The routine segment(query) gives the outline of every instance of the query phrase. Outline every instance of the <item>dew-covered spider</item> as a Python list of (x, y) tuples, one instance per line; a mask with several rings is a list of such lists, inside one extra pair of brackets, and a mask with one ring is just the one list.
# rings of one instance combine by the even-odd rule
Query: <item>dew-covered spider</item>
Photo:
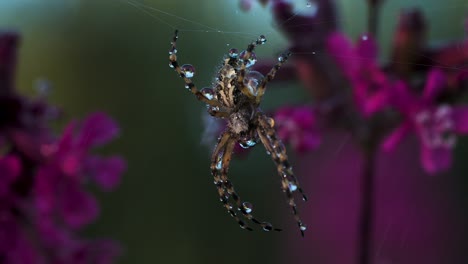
[(263, 113), (259, 107), (262, 97), (265, 92), (266, 86), (273, 78), (282, 65), (289, 58), (290, 52), (285, 53), (278, 58), (278, 62), (264, 78), (259, 72), (248, 70), (256, 61), (256, 57), (253, 51), (257, 45), (265, 44), (266, 39), (263, 35), (248, 45), (247, 49), (240, 53), (235, 49), (230, 50), (218, 72), (212, 88), (205, 88), (198, 90), (192, 80), (195, 73), (195, 68), (191, 64), (178, 65), (176, 43), (179, 35), (176, 29), (169, 53), (170, 66), (185, 80), (185, 88), (195, 95), (197, 99), (207, 104), (209, 115), (227, 120), (227, 128), (221, 135), (213, 152), (211, 162), (211, 170), (221, 201), (228, 212), (238, 223), (243, 229), (252, 230), (240, 217), (230, 202), (231, 198), (236, 204), (237, 208), (245, 218), (260, 226), (266, 231), (281, 231), (281, 229), (275, 228), (269, 223), (260, 221), (252, 215), (252, 205), (248, 202), (244, 202), (236, 192), (227, 175), (233, 150), (237, 143), (246, 148), (254, 146), (258, 141), (262, 142), (275, 163), (282, 182), (281, 187), (286, 196), (302, 235), (306, 229), (299, 216), (293, 196), (294, 191), (299, 191), (304, 201), (306, 199), (289, 162), (284, 145), (278, 137), (274, 128), (274, 120)]

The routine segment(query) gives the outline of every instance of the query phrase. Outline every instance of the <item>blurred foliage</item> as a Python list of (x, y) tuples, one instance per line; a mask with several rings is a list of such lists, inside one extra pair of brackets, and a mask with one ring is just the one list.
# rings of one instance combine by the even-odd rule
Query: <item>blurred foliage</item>
[[(32, 84), (38, 78), (47, 78), (55, 86), (50, 101), (64, 108), (68, 118), (82, 116), (97, 109), (106, 111), (118, 120), (122, 128), (122, 136), (108, 151), (122, 153), (128, 160), (129, 168), (119, 189), (113, 193), (100, 195), (102, 206), (102, 217), (88, 232), (92, 235), (104, 235), (120, 240), (127, 248), (121, 263), (277, 263), (281, 260), (281, 241), (288, 239), (285, 232), (298, 232), (290, 217), (280, 217), (289, 214), (273, 165), (260, 145), (247, 158), (234, 160), (231, 175), (241, 195), (256, 206), (255, 210), (262, 219), (269, 219), (286, 230), (282, 233), (247, 232), (240, 229), (220, 205), (209, 169), (209, 149), (200, 145), (202, 130), (201, 114), (205, 107), (183, 89), (183, 82), (168, 66), (168, 49), (174, 26), (181, 29), (178, 49), (180, 62), (194, 64), (197, 70), (195, 81), (200, 88), (209, 85), (222, 56), (231, 46), (241, 48), (258, 35), (267, 34), (268, 44), (257, 51), (258, 58), (273, 58), (288, 45), (275, 29), (268, 10), (255, 6), (250, 13), (241, 13), (235, 0), (224, 1), (204, 0), (196, 1), (176, 0), (166, 1), (148, 0), (143, 3), (170, 14), (152, 11), (150, 15), (124, 1), (114, 0), (0, 0), (0, 28), (18, 30), (22, 35), (17, 81), (20, 92), (33, 94)], [(452, 40), (463, 36), (463, 18), (468, 6), (465, 0), (412, 0), (386, 0), (382, 10), (380, 33), (381, 46), (387, 55), (399, 10), (403, 7), (415, 6), (423, 9), (428, 17), (431, 41)], [(339, 6), (345, 30), (355, 36), (365, 29), (365, 0), (341, 0)], [(266, 109), (286, 103), (305, 101), (306, 95), (296, 83), (287, 88), (276, 83), (265, 98)], [(307, 12), (304, 1), (297, 1), (300, 11)], [(164, 19), (170, 26), (159, 20)]]

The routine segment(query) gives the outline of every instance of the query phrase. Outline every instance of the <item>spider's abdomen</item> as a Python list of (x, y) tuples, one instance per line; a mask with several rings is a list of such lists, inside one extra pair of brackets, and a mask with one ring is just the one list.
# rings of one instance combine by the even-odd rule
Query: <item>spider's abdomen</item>
[(256, 112), (254, 108), (249, 105), (244, 106), (246, 107), (239, 107), (238, 110), (232, 113), (231, 114), (229, 118), (228, 125), (230, 129), (233, 133), (238, 135), (246, 133), (251, 129), (252, 124), (252, 120)]
[(231, 131), (236, 134), (240, 134), (249, 130), (249, 120), (246, 118), (245, 117), (242, 112), (236, 112), (231, 115), (230, 119), (228, 124)]

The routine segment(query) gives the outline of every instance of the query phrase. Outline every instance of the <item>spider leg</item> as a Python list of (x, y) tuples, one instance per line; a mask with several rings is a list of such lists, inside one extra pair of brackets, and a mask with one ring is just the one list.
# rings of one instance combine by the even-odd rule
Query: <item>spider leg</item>
[(238, 73), (237, 80), (239, 87), (241, 87), (241, 92), (250, 98), (253, 98), (254, 96), (250, 91), (244, 84), (244, 80), (246, 72), (247, 64), (248, 64), (253, 52), (256, 47), (257, 46), (265, 43), (266, 41), (265, 37), (262, 34), (257, 40), (252, 42), (248, 45), (244, 55), (239, 59), (244, 63), (242, 63)]
[(170, 62), (169, 66), (175, 70), (184, 80), (185, 84), (185, 86), (189, 91), (195, 95), (198, 100), (203, 102), (213, 107), (217, 107), (221, 108), (223, 106), (219, 102), (215, 100), (211, 100), (206, 97), (200, 92), (192, 81), (191, 76), (187, 76), (187, 75), (181, 68), (177, 60), (177, 57), (176, 52), (177, 54), (176, 44), (178, 37), (178, 30), (176, 30), (174, 34), (173, 39), (171, 43), (171, 48), (169, 51), (170, 56), (169, 57)]
[(244, 221), (239, 218), (233, 208), (233, 207), (229, 201), (230, 195), (225, 186), (224, 181), (228, 177), (226, 176), (230, 160), (232, 151), (227, 153), (227, 148), (228, 144), (232, 141), (230, 134), (226, 130), (222, 135), (218, 141), (218, 143), (213, 152), (212, 157), (211, 170), (214, 178), (214, 182), (217, 188), (220, 199), (226, 209), (231, 216), (237, 221), (241, 228), (246, 229), (252, 231), (252, 230)]
[(208, 112), (211, 116), (219, 118), (228, 118), (229, 116), (229, 112), (223, 111), (216, 111), (211, 108), (208, 108)]
[(265, 76), (257, 89), (256, 101), (257, 105), (261, 103), (260, 102), (265, 92), (267, 84), (275, 78), (276, 73), (288, 59), (291, 54), (289, 51), (279, 56), (277, 64), (273, 66), (273, 67), (269, 72), (266, 77)]
[(294, 175), (293, 171), (288, 159), (284, 145), (278, 138), (275, 130), (273, 127), (273, 119), (269, 119), (264, 114), (258, 115), (259, 125), (257, 131), (260, 138), (266, 149), (270, 154), (277, 167), (278, 173), (281, 176), (282, 182), (281, 188), (287, 197), (289, 206), (291, 207), (294, 216), (303, 237), (306, 227), (301, 220), (297, 208), (293, 195), (293, 191), (299, 191), (305, 202), (307, 199), (300, 186), (297, 179)]
[(230, 162), (235, 144), (237, 140), (231, 137), (228, 132), (225, 132), (221, 138), (212, 156), (212, 171), (219, 194), (224, 205), (230, 214), (231, 214), (243, 229), (253, 230), (246, 225), (243, 221), (239, 219), (236, 213), (232, 209), (232, 207), (227, 200), (231, 197), (236, 202), (238, 210), (242, 213), (244, 217), (261, 226), (266, 231), (281, 231), (281, 229), (275, 228), (268, 222), (262, 222), (258, 220), (251, 214), (252, 208), (251, 204), (242, 201), (242, 200), (235, 190), (232, 183), (227, 176)]

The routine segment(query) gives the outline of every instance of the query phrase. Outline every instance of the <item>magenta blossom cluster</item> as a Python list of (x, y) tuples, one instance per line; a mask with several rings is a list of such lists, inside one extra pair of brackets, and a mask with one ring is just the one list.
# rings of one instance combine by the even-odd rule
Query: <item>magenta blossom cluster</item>
[(107, 239), (92, 240), (84, 238), (79, 234), (82, 229), (96, 219), (99, 213), (98, 202), (86, 188), (92, 183), (105, 191), (111, 191), (119, 184), (121, 175), (126, 167), (125, 161), (119, 156), (105, 157), (92, 153), (94, 148), (108, 143), (119, 134), (118, 124), (105, 114), (99, 112), (90, 115), (82, 121), (71, 121), (59, 135), (50, 127), (50, 123), (59, 116), (59, 111), (46, 103), (44, 97), (31, 99), (18, 95), (15, 91), (13, 82), (17, 47), (20, 38), (14, 33), (2, 33), (0, 37), (0, 120), (0, 263), (13, 264), (83, 264), (87, 263), (106, 264), (113, 263), (120, 251), (118, 243)]
[[(286, 127), (295, 129), (294, 138), (283, 126), (278, 128), (283, 139), (291, 142), (296, 150), (314, 149), (319, 141), (318, 131), (323, 127), (332, 125), (347, 129), (364, 148), (372, 144), (385, 151), (393, 151), (403, 137), (409, 134), (416, 135), (420, 143), (420, 157), (422, 169), (431, 174), (441, 172), (450, 168), (452, 163), (452, 152), (456, 144), (458, 136), (468, 133), (468, 107), (457, 102), (468, 85), (468, 71), (466, 67), (468, 60), (468, 38), (434, 48), (426, 42), (427, 26), (423, 14), (416, 9), (402, 11), (395, 31), (390, 62), (381, 63), (375, 33), (377, 21), (372, 12), (378, 8), (382, 1), (368, 1), (371, 14), (370, 32), (362, 34), (355, 43), (344, 33), (340, 30), (333, 0), (320, 0), (310, 1), (317, 11), (312, 14), (300, 14), (295, 11), (294, 3), (284, 0), (259, 1), (264, 5), (269, 2), (277, 26), (289, 40), (293, 61), (284, 67), (278, 74), (278, 80), (289, 80), (298, 77), (314, 99), (314, 111), (300, 107), (294, 110), (290, 107), (278, 110), (277, 116)], [(268, 70), (274, 62), (255, 65), (256, 70), (263, 72)], [(305, 119), (296, 117), (297, 113), (313, 113), (313, 118)], [(304, 142), (316, 142), (311, 144)]]
[(297, 107), (292, 107), (286, 106), (277, 110), (274, 115), (275, 124), (279, 136), (282, 140), (291, 145), (296, 152), (301, 153), (315, 149), (320, 146), (321, 138), (317, 128), (317, 123), (316, 116), (311, 108), (307, 106)]

